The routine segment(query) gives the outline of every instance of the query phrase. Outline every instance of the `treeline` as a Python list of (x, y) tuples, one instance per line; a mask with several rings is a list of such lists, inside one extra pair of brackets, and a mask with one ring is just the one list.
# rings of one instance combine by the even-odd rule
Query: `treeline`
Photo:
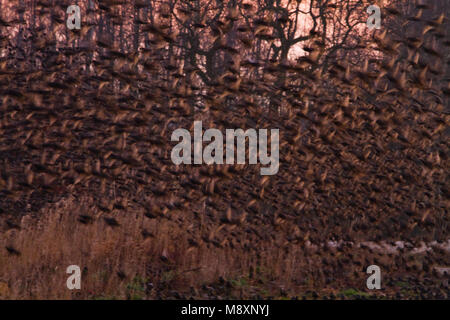
[[(178, 70), (180, 74), (195, 73), (190, 80), (201, 86), (213, 84), (217, 81), (238, 75), (251, 79), (274, 83), (279, 88), (287, 85), (302, 86), (297, 82), (289, 82), (286, 68), (277, 69), (277, 74), (267, 79), (267, 65), (283, 65), (302, 64), (311, 70), (319, 69), (322, 74), (332, 69), (334, 65), (344, 61), (351, 67), (356, 65), (361, 66), (369, 59), (369, 69), (373, 69), (371, 63), (388, 57), (374, 44), (374, 35), (386, 31), (389, 37), (395, 39), (396, 34), (401, 39), (420, 36), (426, 21), (449, 10), (449, 2), (444, 0), (433, 1), (305, 0), (131, 0), (20, 0), (16, 1), (0, 0), (0, 54), (3, 60), (28, 63), (30, 70), (49, 68), (58, 58), (88, 74), (95, 74), (95, 63), (109, 55), (141, 60), (133, 65), (140, 71), (148, 70), (148, 80), (172, 79), (173, 71)], [(368, 15), (366, 9), (371, 4), (378, 4), (382, 9), (381, 30), (369, 30), (366, 26)], [(79, 5), (81, 9), (81, 30), (69, 30), (66, 25), (68, 5)], [(425, 40), (429, 47), (439, 52), (444, 52), (433, 36)], [(426, 62), (433, 71), (433, 59)], [(401, 55), (406, 58), (409, 53), (405, 48)], [(264, 98), (260, 103), (275, 103)], [(449, 75), (447, 68), (439, 72)], [(151, 57), (142, 63), (142, 56)], [(442, 37), (447, 37), (445, 28)]]
[[(187, 69), (198, 68), (198, 75), (204, 83), (209, 83), (224, 74), (229, 64), (240, 64), (246, 60), (252, 62), (275, 62), (286, 63), (302, 56), (308, 55), (327, 68), (334, 61), (350, 57), (357, 63), (361, 59), (360, 54), (366, 47), (371, 34), (365, 26), (368, 16), (366, 9), (370, 2), (365, 0), (347, 0), (343, 1), (327, 0), (296, 1), (290, 0), (163, 0), (135, 0), (131, 1), (117, 0), (80, 0), (76, 1), (32, 0), (6, 1), (1, 1), (2, 56), (11, 55), (19, 59), (29, 59), (31, 64), (38, 65), (46, 59), (46, 52), (64, 48), (87, 50), (83, 62), (88, 69), (94, 56), (102, 53), (102, 42), (114, 46), (119, 53), (128, 54), (148, 50), (157, 51), (167, 62)], [(79, 5), (81, 9), (82, 30), (73, 33), (66, 27), (67, 7), (73, 4)], [(261, 75), (261, 69), (254, 68), (250, 71), (256, 77)], [(239, 61), (233, 56), (239, 52)]]

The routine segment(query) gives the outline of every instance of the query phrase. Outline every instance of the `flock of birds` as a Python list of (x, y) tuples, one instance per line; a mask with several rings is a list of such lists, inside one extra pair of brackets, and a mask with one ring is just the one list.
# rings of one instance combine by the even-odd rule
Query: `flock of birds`
[[(385, 32), (376, 32), (369, 50), (376, 49), (383, 58), (368, 58), (360, 65), (353, 65), (347, 60), (336, 61), (325, 71), (320, 64), (320, 53), (326, 49), (319, 39), (305, 50), (309, 53), (295, 62), (245, 60), (238, 49), (223, 45), (223, 50), (232, 57), (223, 74), (205, 83), (199, 81), (199, 68), (180, 65), (170, 58), (162, 59), (161, 51), (165, 45), (176, 40), (157, 26), (142, 21), (142, 29), (152, 35), (151, 48), (124, 54), (118, 46), (99, 37), (95, 43), (98, 52), (87, 71), (83, 65), (85, 55), (92, 53), (92, 48), (66, 48), (47, 51), (43, 68), (31, 68), (29, 61), (5, 57), (0, 59), (0, 213), (5, 219), (4, 229), (20, 229), (20, 215), (37, 213), (45, 204), (70, 194), (94, 197), (99, 215), (80, 214), (78, 222), (85, 225), (103, 223), (106, 228), (121, 228), (118, 211), (139, 210), (149, 219), (169, 219), (190, 232), (189, 246), (193, 249), (200, 246), (257, 251), (261, 243), (277, 243), (282, 251), (297, 244), (314, 245), (326, 251), (325, 241), (396, 241), (400, 239), (415, 243), (447, 240), (449, 224), (449, 138), (449, 81), (441, 74), (450, 63), (448, 54), (450, 43), (445, 34), (446, 19), (443, 15), (434, 20), (424, 21), (420, 14), (408, 18), (391, 8), (389, 14), (424, 26), (418, 36), (396, 39)], [(280, 128), (280, 170), (275, 176), (260, 176), (258, 165), (174, 165), (170, 160), (172, 130), (192, 127), (194, 120), (203, 120), (203, 128)], [(430, 265), (449, 265), (448, 251), (429, 260)], [(217, 26), (216, 38), (225, 37), (229, 16)], [(48, 47), (49, 41), (43, 33), (37, 42), (37, 51)], [(10, 256), (20, 255), (20, 248), (9, 246), (4, 248)], [(242, 29), (243, 39), (251, 39), (255, 30)], [(142, 238), (152, 237), (152, 233), (143, 228)], [(326, 265), (333, 265), (332, 258), (324, 258)], [(247, 75), (261, 73), (259, 78)], [(267, 100), (270, 107), (261, 107)]]

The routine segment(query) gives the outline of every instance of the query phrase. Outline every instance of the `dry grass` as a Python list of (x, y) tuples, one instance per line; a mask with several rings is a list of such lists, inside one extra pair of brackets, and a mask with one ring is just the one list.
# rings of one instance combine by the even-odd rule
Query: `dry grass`
[[(240, 273), (246, 274), (251, 268), (255, 269), (257, 263), (255, 254), (236, 254), (236, 250), (229, 248), (217, 248), (204, 245), (188, 250), (187, 244), (190, 233), (169, 220), (149, 220), (140, 212), (129, 211), (118, 213), (116, 217), (121, 226), (113, 228), (106, 225), (88, 197), (77, 200), (71, 197), (60, 201), (54, 206), (42, 209), (38, 220), (29, 216), (24, 216), (21, 222), (21, 230), (9, 230), (0, 236), (0, 245), (4, 247), (10, 244), (21, 252), (20, 256), (0, 255), (0, 294), (2, 298), (61, 299), (73, 299), (73, 293), (65, 287), (68, 275), (64, 272), (69, 265), (78, 265), (83, 269), (82, 290), (78, 293), (78, 297), (102, 297), (129, 298), (130, 282), (150, 282), (154, 285), (170, 282), (170, 287), (182, 291), (192, 286), (215, 281), (220, 277), (227, 278), (238, 278)], [(261, 259), (268, 265), (281, 264), (282, 252), (266, 255), (263, 249)], [(290, 265), (286, 265), (278, 271), (283, 273), (288, 282), (295, 268), (295, 258)], [(78, 214), (86, 214), (96, 217), (92, 224), (85, 225), (77, 222)], [(158, 298), (156, 290), (146, 291), (141, 296)], [(143, 227), (155, 236), (144, 239), (141, 233)], [(122, 279), (117, 275), (119, 271), (126, 275), (126, 279)], [(167, 256), (168, 261), (162, 261), (162, 255)], [(281, 274), (272, 274), (275, 278)]]
[[(86, 196), (79, 199), (70, 197), (41, 209), (37, 218), (27, 215), (22, 218), (20, 230), (12, 229), (0, 234), (0, 247), (12, 246), (21, 252), (18, 256), (4, 254), (0, 255), (0, 298), (5, 299), (158, 299), (183, 297), (208, 298), (267, 298), (303, 295), (314, 290), (325, 294), (352, 291), (368, 294), (365, 288), (365, 266), (377, 262), (386, 273), (382, 276), (387, 279), (396, 274), (405, 274), (404, 267), (419, 266), (414, 276), (423, 279), (420, 258), (410, 259), (401, 267), (402, 258), (373, 253), (367, 256), (367, 249), (355, 249), (327, 255), (301, 243), (291, 244), (284, 240), (289, 229), (277, 227), (268, 241), (257, 241), (252, 237), (241, 236), (239, 240), (240, 245), (219, 247), (201, 241), (198, 247), (189, 247), (188, 239), (193, 237), (191, 226), (182, 227), (176, 222), (177, 218), (147, 219), (142, 212), (130, 210), (117, 211), (114, 216), (121, 225), (115, 228), (106, 225), (102, 218), (103, 214), (96, 209), (91, 198)], [(66, 268), (70, 265), (78, 265), (82, 270), (82, 289), (70, 291), (66, 286)], [(85, 225), (76, 221), (80, 213), (94, 217), (94, 222)], [(153, 235), (144, 239), (142, 232), (143, 228)], [(354, 264), (354, 260), (359, 260), (361, 264)], [(386, 291), (376, 293), (384, 295)], [(348, 257), (351, 252), (352, 262)]]

